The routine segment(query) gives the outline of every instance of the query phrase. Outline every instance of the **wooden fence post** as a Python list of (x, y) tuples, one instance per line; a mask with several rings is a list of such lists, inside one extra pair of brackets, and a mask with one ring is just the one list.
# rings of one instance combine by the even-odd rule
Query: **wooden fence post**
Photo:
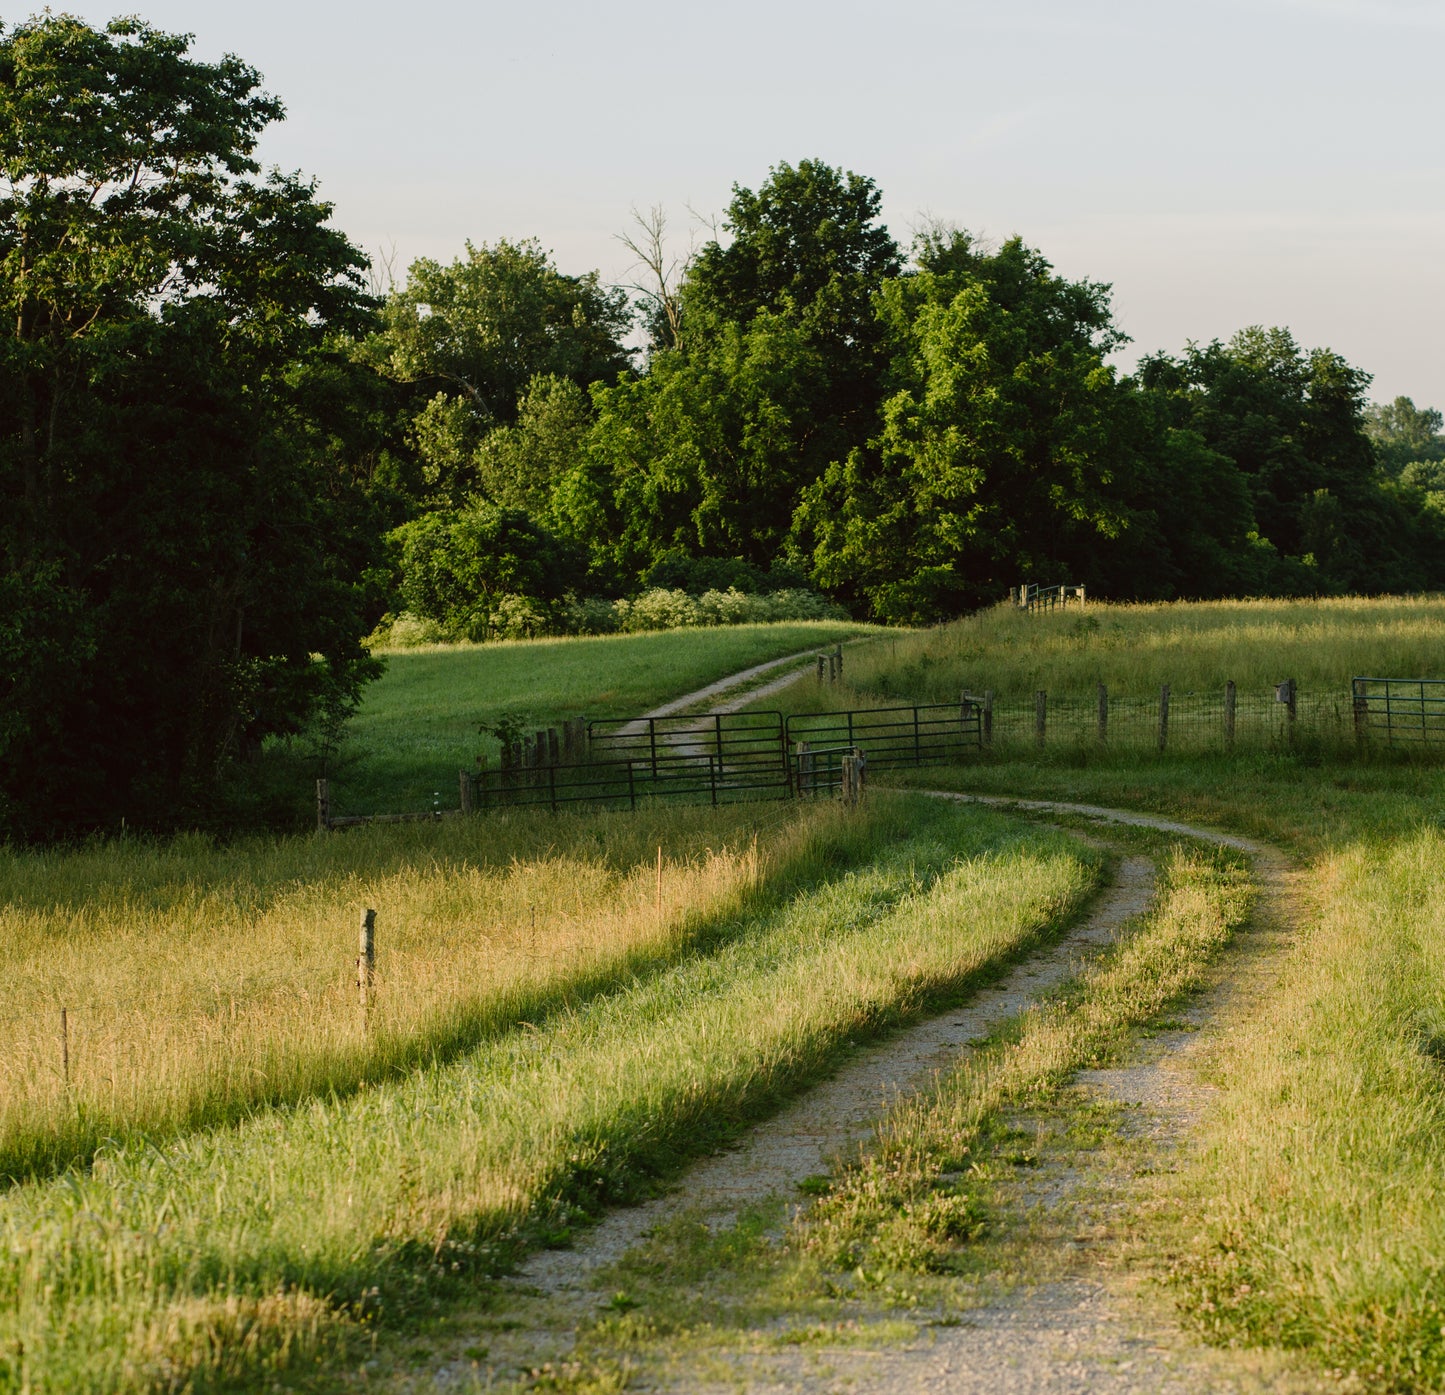
[(1097, 739), (1100, 745), (1107, 743), (1109, 706), (1108, 689), (1102, 682), (1097, 685)]
[(820, 684), (824, 682), (825, 674), (825, 659), (824, 655), (820, 653), (816, 659), (816, 672), (817, 680)]
[(806, 794), (810, 796), (814, 793), (813, 760), (810, 743), (805, 740), (800, 740), (795, 743), (795, 753), (797, 769), (796, 791), (799, 796)]
[(986, 689), (984, 695), (982, 727), (982, 741), (985, 746), (991, 746), (993, 738), (994, 690)]
[(553, 766), (558, 765), (560, 757), (560, 749), (559, 734), (556, 728), (552, 727), (547, 729), (547, 746), (549, 763)]
[(1086, 589), (1084, 585), (1080, 585), (1077, 589), (1081, 613), (1086, 609)]
[(1227, 748), (1232, 749), (1234, 745), (1236, 732), (1237, 690), (1234, 680), (1230, 680), (1226, 683), (1224, 706), (1225, 736)]
[(1161, 753), (1165, 751), (1167, 744), (1170, 688), (1169, 684), (1163, 684), (1160, 691), (1158, 734), (1158, 748)]
[(471, 772), (465, 769), (460, 769), (458, 773), (459, 782), (460, 810), (463, 816), (470, 815), (473, 811), (473, 789)]
[(1035, 735), (1036, 745), (1041, 749), (1045, 746), (1046, 738), (1047, 706), (1047, 695), (1046, 690), (1037, 690), (1035, 694)]
[(842, 645), (840, 644), (835, 647), (835, 655), (837, 671), (837, 681), (842, 682), (844, 669), (844, 657)]
[(1286, 681), (1286, 712), (1288, 741), (1293, 745), (1295, 738), (1295, 726), (1297, 718), (1297, 684), (1295, 679), (1289, 677)]
[(375, 966), (375, 910), (368, 908), (361, 913), (359, 932), (359, 951), (356, 963), (359, 1001), (363, 1014), (368, 1011), (372, 994)]
[(1363, 680), (1358, 678), (1352, 678), (1351, 682), (1354, 731), (1357, 744), (1363, 746), (1366, 742), (1368, 730), (1368, 701)]
[(66, 1008), (62, 1006), (60, 1015), (63, 1080), (66, 1090), (70, 1089), (70, 1056), (69, 1043), (68, 1012)]
[(323, 778), (316, 781), (317, 826), (319, 831), (329, 831), (331, 824), (331, 807), (329, 791), (329, 780)]

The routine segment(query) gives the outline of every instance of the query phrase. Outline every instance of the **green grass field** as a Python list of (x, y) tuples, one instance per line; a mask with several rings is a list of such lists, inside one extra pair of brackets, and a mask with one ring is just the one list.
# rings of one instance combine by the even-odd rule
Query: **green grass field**
[(630, 716), (755, 664), (879, 631), (874, 627), (846, 622), (793, 622), (607, 636), (439, 646), (383, 651), (387, 672), (366, 690), (362, 707), (349, 726), (332, 779), (335, 813), (409, 812), (457, 806), (457, 770), (474, 768), (478, 753), (496, 757), (496, 741), (478, 730), (506, 713), (523, 714), (531, 727), (546, 727), (572, 717)]

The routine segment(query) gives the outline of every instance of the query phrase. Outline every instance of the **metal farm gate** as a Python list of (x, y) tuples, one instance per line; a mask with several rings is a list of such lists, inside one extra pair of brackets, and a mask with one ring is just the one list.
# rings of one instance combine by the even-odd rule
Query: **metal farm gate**
[(1357, 737), (1363, 740), (1381, 735), (1390, 746), (1402, 742), (1445, 745), (1445, 679), (1400, 679), (1356, 677), (1351, 680), (1354, 721)]
[(788, 744), (796, 760), (809, 755), (816, 760), (826, 753), (859, 749), (872, 770), (947, 763), (978, 752), (983, 746), (983, 718), (981, 706), (970, 700), (956, 703), (855, 710), (789, 716), (785, 725)]

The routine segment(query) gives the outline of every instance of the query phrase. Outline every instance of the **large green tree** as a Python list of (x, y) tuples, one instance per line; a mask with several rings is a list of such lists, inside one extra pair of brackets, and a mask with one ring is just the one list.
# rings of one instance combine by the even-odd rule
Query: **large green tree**
[(880, 193), (871, 179), (814, 161), (777, 165), (757, 191), (736, 185), (720, 231), (691, 261), (679, 293), (679, 328), (668, 347), (656, 347), (645, 377), (596, 394), (599, 418), (591, 451), (571, 492), (578, 528), (614, 556), (624, 573), (644, 570), (660, 557), (681, 553), (768, 565), (789, 549), (792, 517), (802, 490), (873, 429), (879, 401), (883, 332), (874, 310), (874, 295), (899, 270), (899, 251), (880, 219)]
[(232, 760), (271, 734), (298, 731), (323, 704), (344, 709), (374, 667), (362, 649), (375, 526), (351, 481), (335, 470), (314, 393), (330, 334), (364, 327), (363, 258), (328, 222), (329, 209), (300, 178), (260, 172), (252, 154), (259, 132), (283, 113), (251, 68), (232, 56), (210, 65), (188, 57), (188, 39), (123, 19), (102, 30), (49, 13), (0, 34), (0, 294), (7, 330), (0, 348), (0, 556), (5, 570), (0, 602), (0, 826), (26, 836), (114, 822), (169, 825), (198, 816), (203, 795)]
[(1445, 460), (1445, 418), (1439, 410), (1432, 408), (1417, 408), (1410, 397), (1400, 395), (1388, 403), (1371, 404), (1365, 414), (1365, 430), (1371, 441), (1382, 469), (1393, 478), (1399, 478), (1411, 464), (1434, 464)]
[(1093, 536), (1117, 536), (1130, 525), (1130, 512), (1113, 483), (1126, 442), (1121, 428), (1123, 391), (1104, 358), (1122, 339), (1109, 314), (1107, 287), (1058, 278), (1044, 259), (1015, 238), (988, 253), (962, 233), (935, 233), (922, 238), (916, 252), (917, 271), (886, 283), (879, 300), (892, 360), (879, 433), (838, 460), (806, 494), (798, 519), (819, 582), (888, 620), (925, 621), (995, 599), (1018, 578), (1060, 574)]
[(1419, 499), (1382, 479), (1367, 426), (1366, 397), (1370, 376), (1328, 349), (1302, 350), (1287, 329), (1250, 327), (1224, 343), (1190, 345), (1181, 356), (1155, 355), (1141, 363), (1139, 381), (1162, 402), (1172, 425), (1195, 431), (1212, 450), (1231, 460), (1247, 481), (1259, 532), (1287, 564), (1262, 582), (1264, 589), (1378, 592), (1434, 585), (1441, 574), (1434, 517), (1424, 515)]
[(603, 287), (595, 271), (578, 276), (562, 273), (537, 241), (467, 244), (465, 257), (446, 265), (426, 258), (412, 263), (405, 283), (384, 300), (381, 327), (359, 347), (361, 357), (385, 374), (412, 387), (412, 441), (423, 468), (423, 506), (460, 508), (478, 488), (477, 454), (490, 431), (515, 425), (528, 387), (538, 376), (565, 380), (584, 390), (595, 381), (612, 382), (631, 362), (622, 341), (631, 326), (631, 313), (624, 290)]

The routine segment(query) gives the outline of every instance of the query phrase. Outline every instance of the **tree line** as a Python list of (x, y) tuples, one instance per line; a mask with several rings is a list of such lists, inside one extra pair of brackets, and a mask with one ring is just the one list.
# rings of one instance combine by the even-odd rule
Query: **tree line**
[(187, 40), (127, 18), (100, 29), (50, 13), (0, 31), (0, 265), (7, 316), (0, 376), (0, 831), (25, 838), (89, 828), (177, 826), (207, 815), (222, 781), (275, 737), (326, 739), (379, 669), (361, 641), (378, 623), (407, 612), (459, 637), (587, 626), (645, 590), (815, 594), (881, 622), (928, 623), (990, 602), (1019, 580), (1084, 580), (1097, 595), (1131, 598), (1415, 590), (1440, 586), (1445, 537), (1445, 447), (1439, 414), (1404, 400), (1372, 408), (1368, 374), (1275, 328), (1147, 357), (1128, 375), (1109, 362), (1123, 341), (1104, 284), (1065, 279), (1019, 238), (988, 246), (958, 228), (931, 227), (903, 248), (883, 225), (875, 182), (815, 160), (779, 164), (755, 191), (737, 185), (722, 221), (696, 251), (670, 261), (661, 214), (643, 218), (629, 239), (644, 279), (630, 289), (562, 271), (536, 240), (469, 244), (453, 262), (414, 261), (400, 284), (379, 287), (309, 180), (259, 169), (255, 142), (284, 109), (244, 61), (198, 62)]

